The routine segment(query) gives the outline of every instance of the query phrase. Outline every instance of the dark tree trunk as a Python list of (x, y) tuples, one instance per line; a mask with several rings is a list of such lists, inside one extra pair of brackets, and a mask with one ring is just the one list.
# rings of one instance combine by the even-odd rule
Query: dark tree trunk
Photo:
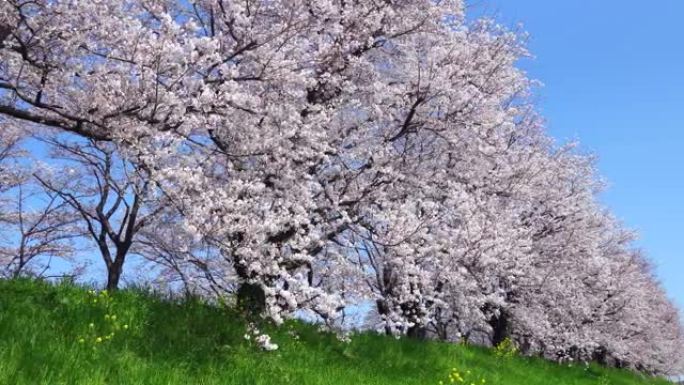
[(260, 315), (265, 311), (265, 292), (261, 286), (248, 282), (250, 276), (245, 266), (239, 263), (234, 264), (235, 270), (242, 283), (240, 283), (237, 293), (237, 302), (238, 308), (244, 310), (248, 316), (253, 317)]
[[(378, 313), (381, 316), (387, 316), (389, 313), (388, 305), (387, 305), (386, 301), (379, 299), (377, 300), (376, 301), (376, 305)], [(385, 327), (384, 327), (386, 336), (387, 335), (392, 335), (392, 330), (390, 326), (385, 323)]]
[(0, 25), (0, 48), (4, 48), (4, 43), (5, 39), (9, 36), (12, 31), (12, 27), (8, 25)]
[(435, 329), (438, 339), (442, 341), (447, 341), (449, 336), (448, 333), (448, 327), (447, 323), (443, 322), (439, 322), (435, 324)]
[(255, 317), (261, 314), (265, 311), (265, 294), (263, 288), (257, 284), (247, 283), (241, 283), (237, 292), (237, 301), (238, 307), (246, 312), (250, 317)]
[(420, 340), (425, 340), (427, 337), (427, 329), (422, 325), (414, 325), (407, 330), (407, 336), (410, 338)]
[(501, 343), (508, 337), (509, 327), (508, 316), (505, 311), (501, 310), (498, 316), (494, 316), (490, 319), (489, 324), (492, 329), (492, 335), (491, 340), (492, 346), (497, 346)]
[(427, 337), (427, 329), (425, 324), (415, 322), (416, 319), (419, 319), (420, 312), (416, 303), (410, 302), (401, 305), (402, 313), (403, 311), (405, 315), (409, 315), (409, 319), (411, 319), (414, 323), (414, 325), (408, 328), (406, 332), (407, 337), (414, 339), (421, 340), (425, 340)]
[(107, 283), (106, 288), (107, 291), (116, 291), (118, 288), (122, 272), (122, 266), (116, 264), (112, 264), (108, 269)]
[(123, 267), (127, 250), (118, 253), (112, 263), (108, 264), (107, 269), (107, 280), (106, 291), (115, 291), (118, 289), (120, 281), (122, 275)]
[(595, 350), (592, 355), (592, 360), (597, 363), (601, 365), (606, 366), (608, 365), (608, 353), (606, 349), (602, 346), (601, 346), (596, 349)]

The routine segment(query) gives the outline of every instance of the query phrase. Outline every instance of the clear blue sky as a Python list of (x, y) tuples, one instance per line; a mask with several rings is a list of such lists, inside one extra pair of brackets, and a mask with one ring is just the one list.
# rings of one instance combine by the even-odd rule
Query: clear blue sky
[(550, 134), (560, 141), (577, 139), (584, 150), (597, 154), (599, 171), (609, 181), (609, 188), (600, 198), (622, 221), (642, 234), (639, 243), (655, 264), (657, 273), (671, 297), (676, 300), (681, 310), (684, 306), (684, 27), (684, 0), (655, 0), (647, 2), (631, 0), (579, 0), (561, 1), (539, 0), (470, 0), (471, 14), (486, 14), (509, 26), (521, 22), (530, 36), (529, 47), (535, 58), (520, 63), (532, 77), (543, 82), (544, 86), (538, 90), (540, 110), (547, 120)]

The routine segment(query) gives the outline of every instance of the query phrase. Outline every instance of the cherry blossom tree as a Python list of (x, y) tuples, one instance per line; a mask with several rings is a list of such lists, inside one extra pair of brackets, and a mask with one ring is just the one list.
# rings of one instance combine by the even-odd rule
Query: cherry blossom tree
[(35, 275), (40, 276), (49, 269), (51, 261), (56, 258), (67, 259), (72, 256), (74, 250), (73, 239), (79, 236), (73, 217), (56, 196), (50, 194), (41, 189), (30, 176), (31, 169), (29, 153), (21, 146), (30, 132), (0, 118), (0, 275), (7, 277), (16, 277), (24, 275)]
[(81, 235), (75, 223), (76, 219), (55, 194), (46, 193), (35, 186), (22, 184), (13, 192), (12, 197), (7, 199), (12, 202), (0, 220), (0, 275), (14, 278), (25, 275), (42, 276), (50, 269), (52, 260), (58, 258), (68, 260), (73, 255), (75, 248), (73, 240)]
[(154, 199), (155, 204), (150, 203), (154, 187), (144, 171), (132, 168), (129, 162), (119, 157), (111, 143), (105, 143), (92, 140), (71, 140), (58, 137), (43, 139), (52, 149), (51, 158), (55, 165), (36, 172), (34, 177), (63, 205), (67, 205), (75, 215), (79, 217), (83, 229), (82, 234), (86, 234), (96, 246), (107, 269), (106, 289), (116, 290), (122, 275), (124, 264), (136, 240), (138, 233), (146, 226), (152, 222), (156, 214), (161, 211), (162, 201)]
[[(6, 123), (23, 130), (48, 128), (79, 136), (89, 145), (61, 146), (97, 176), (81, 171), (41, 177), (45, 185), (80, 212), (110, 267), (109, 286), (115, 287), (123, 262), (139, 236), (141, 252), (162, 262), (188, 286), (236, 292), (239, 303), (276, 321), (308, 311), (330, 325), (345, 307), (372, 300), (386, 332), (426, 338), (430, 331), (445, 339), (471, 338), (479, 332), (495, 345), (510, 336), (527, 352), (555, 358), (595, 359), (653, 372), (665, 372), (677, 353), (667, 336), (681, 342), (681, 328), (671, 305), (633, 247), (630, 234), (595, 202), (599, 184), (591, 158), (549, 140), (529, 98), (533, 84), (515, 63), (526, 54), (524, 36), (487, 20), (467, 23), (460, 0), (394, 0), (390, 1), (290, 0), (231, 2), (220, 0), (112, 0), (105, 3), (43, 0), (0, 2), (0, 114)], [(125, 163), (132, 181), (121, 182), (107, 173), (114, 157)], [(156, 232), (145, 226), (167, 215), (170, 220)], [(90, 178), (82, 192), (72, 181)], [(162, 215), (152, 207), (173, 207)], [(119, 221), (121, 231), (113, 230), (112, 220)], [(112, 241), (116, 256), (107, 258)], [(113, 214), (124, 205), (126, 215)]]

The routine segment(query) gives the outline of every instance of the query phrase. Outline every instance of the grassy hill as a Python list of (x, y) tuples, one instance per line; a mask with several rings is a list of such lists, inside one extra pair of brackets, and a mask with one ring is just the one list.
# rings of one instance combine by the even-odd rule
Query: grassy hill
[(277, 385), (281, 384), (314, 385), (398, 385), (411, 384), (432, 385), (456, 383), (502, 385), (609, 385), (666, 384), (664, 380), (647, 378), (629, 372), (595, 367), (558, 365), (539, 359), (497, 356), (493, 350), (453, 344), (400, 340), (367, 333), (353, 336), (351, 342), (341, 342), (334, 335), (319, 332), (315, 326), (291, 322), (279, 328), (264, 327), (281, 347), (275, 352), (263, 352), (245, 339), (245, 325), (235, 312), (205, 304), (198, 300), (173, 302), (135, 291), (122, 291), (111, 296), (66, 284), (54, 285), (28, 280), (0, 281), (0, 385), (85, 385), (114, 384), (176, 385), (251, 384)]

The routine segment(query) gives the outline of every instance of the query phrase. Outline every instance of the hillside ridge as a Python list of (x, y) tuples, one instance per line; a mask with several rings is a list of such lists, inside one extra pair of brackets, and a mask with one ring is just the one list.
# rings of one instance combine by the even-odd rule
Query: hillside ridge
[(0, 281), (0, 384), (25, 385), (48, 384), (52, 385), (177, 384), (260, 384), (401, 385), (416, 384), (433, 385), (453, 383), (501, 385), (623, 385), (668, 384), (666, 380), (650, 378), (631, 372), (588, 365), (561, 365), (535, 358), (527, 358), (486, 348), (436, 342), (392, 338), (365, 332), (352, 335), (349, 341), (342, 341), (332, 333), (320, 331), (318, 327), (297, 321), (288, 321), (280, 327), (266, 324), (258, 326), (279, 345), (277, 350), (268, 352), (262, 350), (246, 335), (247, 327), (239, 314), (231, 309), (214, 306), (196, 298), (172, 300), (137, 289), (129, 289), (111, 294), (69, 284), (55, 284), (23, 279)]

